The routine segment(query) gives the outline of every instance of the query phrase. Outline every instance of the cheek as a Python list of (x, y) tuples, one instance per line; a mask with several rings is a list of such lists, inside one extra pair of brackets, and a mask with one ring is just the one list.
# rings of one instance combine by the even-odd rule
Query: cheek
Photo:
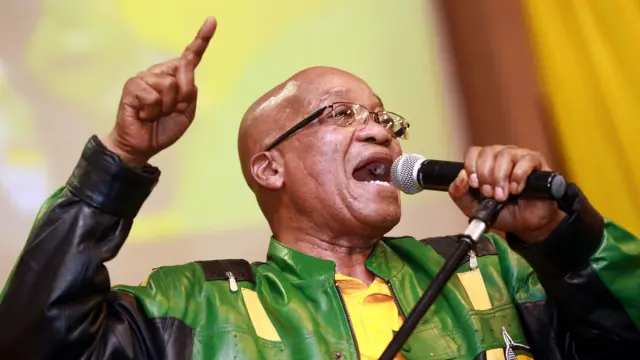
[(301, 150), (307, 155), (310, 160), (310, 167), (317, 167), (320, 171), (327, 172), (333, 175), (344, 174), (345, 159), (351, 139), (352, 133), (347, 132), (350, 129), (342, 128), (332, 128), (318, 133), (307, 147)]
[(302, 189), (306, 192), (312, 191), (314, 197), (322, 197), (335, 198), (335, 195), (345, 188), (345, 157), (348, 150), (352, 134), (346, 128), (335, 128), (326, 126), (307, 132), (304, 137), (298, 137), (296, 142), (285, 162), (286, 170), (285, 181), (298, 189)]
[(323, 188), (322, 190), (328, 192), (333, 192), (343, 185), (345, 171), (343, 157), (338, 151), (331, 151), (326, 148), (322, 149), (317, 149), (316, 151), (305, 166), (308, 171), (307, 176), (313, 178), (314, 182)]
[(394, 159), (398, 157), (403, 153), (400, 142), (398, 139), (393, 139), (392, 145), (390, 147), (391, 153)]

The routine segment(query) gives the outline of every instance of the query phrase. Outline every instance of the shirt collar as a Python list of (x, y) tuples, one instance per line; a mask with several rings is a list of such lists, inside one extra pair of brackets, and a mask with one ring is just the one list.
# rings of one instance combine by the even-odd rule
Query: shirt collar
[[(311, 256), (292, 249), (281, 243), (272, 236), (270, 242), (267, 254), (267, 262), (275, 266), (293, 280), (308, 280), (335, 281), (335, 262), (330, 260), (326, 260)], [(404, 268), (404, 264), (397, 254), (386, 245), (384, 241), (380, 241), (374, 248), (366, 263), (367, 268), (384, 280), (388, 280), (395, 276)]]

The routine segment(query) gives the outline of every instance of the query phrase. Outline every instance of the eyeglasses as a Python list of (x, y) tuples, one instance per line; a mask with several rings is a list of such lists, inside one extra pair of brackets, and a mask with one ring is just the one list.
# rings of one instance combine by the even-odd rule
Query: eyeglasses
[[(285, 132), (277, 138), (267, 147), (265, 151), (269, 151), (286, 139), (313, 121), (320, 118), (325, 119), (327, 123), (343, 127), (347, 127), (356, 124), (361, 124), (365, 126), (370, 118), (387, 130), (394, 138), (398, 138), (408, 139), (408, 129), (410, 125), (408, 121), (396, 113), (384, 111), (372, 112), (362, 105), (346, 102), (337, 102), (330, 105), (325, 106), (317, 110)], [(322, 117), (325, 113), (327, 115)]]

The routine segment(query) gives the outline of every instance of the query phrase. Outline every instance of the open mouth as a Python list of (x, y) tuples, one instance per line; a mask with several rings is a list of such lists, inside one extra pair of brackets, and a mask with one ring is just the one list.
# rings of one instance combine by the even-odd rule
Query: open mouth
[(375, 160), (370, 160), (356, 168), (353, 173), (353, 178), (357, 181), (378, 184), (378, 185), (391, 186), (390, 168), (392, 163), (390, 159), (379, 159)]

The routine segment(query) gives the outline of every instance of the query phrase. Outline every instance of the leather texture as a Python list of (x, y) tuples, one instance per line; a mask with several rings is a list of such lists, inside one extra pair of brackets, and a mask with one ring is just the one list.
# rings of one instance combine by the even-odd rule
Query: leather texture
[[(244, 260), (202, 261), (155, 269), (143, 286), (111, 286), (104, 263), (115, 257), (127, 237), (136, 213), (158, 180), (160, 172), (151, 166), (139, 171), (125, 167), (94, 138), (90, 139), (69, 182), (44, 204), (4, 290), (0, 305), (0, 359), (358, 359), (358, 348), (334, 280), (335, 264), (291, 250), (272, 238), (265, 263), (255, 264), (250, 269)], [(640, 240), (599, 215), (575, 186), (562, 205), (569, 215), (550, 237), (532, 247), (507, 234), (507, 241), (488, 233), (477, 249), (479, 265), (492, 306), (489, 310), (474, 310), (464, 288), (456, 277), (452, 278), (401, 351), (406, 359), (482, 359), (486, 350), (508, 347), (524, 356), (530, 351), (536, 359), (572, 359), (635, 358), (640, 338), (640, 311), (637, 299), (640, 294), (636, 275), (640, 266)], [(456, 236), (419, 240), (410, 237), (386, 238), (375, 247), (365, 266), (389, 283), (402, 315), (406, 317), (443, 264), (445, 255), (457, 242)], [(232, 272), (239, 288), (254, 291), (280, 341), (259, 337), (242, 292), (232, 290), (227, 272)], [(470, 270), (465, 260), (458, 272)]]
[(243, 259), (230, 259), (226, 260), (197, 261), (200, 265), (204, 273), (205, 280), (209, 281), (214, 280), (229, 280), (227, 272), (231, 272), (233, 274), (237, 281), (247, 281), (255, 285), (255, 279), (252, 266), (249, 262)]

